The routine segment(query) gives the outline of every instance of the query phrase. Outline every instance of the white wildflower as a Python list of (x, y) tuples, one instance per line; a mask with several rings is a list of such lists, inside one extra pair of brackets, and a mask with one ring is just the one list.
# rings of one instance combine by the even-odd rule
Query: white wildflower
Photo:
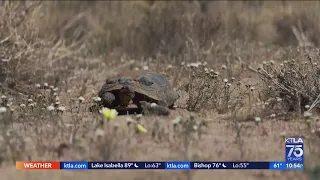
[(31, 103), (27, 106), (29, 107), (33, 107), (31, 108), (35, 107), (36, 104), (35, 103)]
[(12, 105), (13, 104), (12, 100), (8, 100), (11, 101), (7, 103), (7, 105), (8, 107)]
[(259, 71), (264, 69), (263, 65), (259, 65), (258, 69), (257, 70)]
[(44, 87), (48, 87), (49, 86), (48, 83), (44, 83)]
[(99, 97), (93, 97), (93, 101), (96, 102), (100, 102), (101, 100), (101, 98)]
[(305, 105), (305, 108), (308, 109), (310, 108), (310, 105)]
[(26, 100), (29, 102), (27, 103), (32, 103), (34, 101), (31, 99)]
[(67, 109), (63, 106), (60, 106), (56, 109), (60, 112), (63, 112)]
[(0, 107), (0, 113), (4, 113), (8, 110), (7, 109), (6, 107)]
[(311, 117), (312, 115), (312, 113), (307, 111), (304, 112), (304, 117), (307, 118)]
[(130, 63), (131, 64), (135, 63), (135, 60), (131, 60), (129, 61)]
[(85, 101), (84, 97), (80, 96), (78, 99), (80, 103), (84, 102)]
[(315, 133), (317, 131), (313, 129), (312, 128), (311, 133)]
[(25, 108), (27, 106), (24, 104), (20, 104), (21, 109), (22, 108)]
[(158, 105), (155, 103), (151, 103), (151, 107), (156, 107)]
[(49, 111), (53, 111), (55, 109), (54, 106), (51, 105), (47, 107), (48, 112)]
[(261, 122), (261, 118), (259, 117), (255, 117), (255, 121), (257, 122)]
[(227, 68), (226, 65), (222, 65), (221, 68), (224, 70)]
[(105, 134), (104, 130), (103, 130), (100, 128), (98, 128), (95, 132), (95, 136), (99, 137), (100, 136), (104, 136)]
[(190, 65), (189, 63), (190, 67), (198, 68), (199, 66), (199, 64), (197, 63), (190, 63)]
[(37, 83), (38, 84), (35, 84), (36, 89), (37, 88), (40, 88), (41, 86), (41, 85)]
[(223, 79), (223, 82), (226, 83), (228, 82), (228, 79)]
[(170, 63), (167, 68), (170, 69), (173, 67)]
[(4, 94), (3, 96), (2, 94), (1, 99), (6, 99), (7, 98)]
[(276, 116), (276, 114), (272, 114), (268, 117), (273, 118), (277, 117)]
[(183, 117), (181, 116), (179, 116), (175, 118), (172, 122), (173, 124), (177, 124), (181, 122), (183, 119)]
[(149, 67), (145, 65), (144, 67), (143, 65), (143, 70), (148, 70), (149, 68)]

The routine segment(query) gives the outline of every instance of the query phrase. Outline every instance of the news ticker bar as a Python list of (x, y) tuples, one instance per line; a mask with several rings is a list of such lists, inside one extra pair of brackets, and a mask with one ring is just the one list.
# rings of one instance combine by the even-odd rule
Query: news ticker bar
[(303, 170), (304, 168), (303, 163), (297, 163), (275, 162), (16, 162), (16, 169), (23, 170), (37, 170), (35, 169), (44, 170), (54, 170), (58, 169), (65, 170), (103, 170), (204, 170), (227, 169), (239, 170), (244, 169), (258, 169), (281, 170)]

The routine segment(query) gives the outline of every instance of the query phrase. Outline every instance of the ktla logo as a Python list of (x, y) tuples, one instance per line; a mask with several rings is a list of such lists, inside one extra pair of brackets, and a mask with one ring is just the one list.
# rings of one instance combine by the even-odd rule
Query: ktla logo
[(287, 152), (287, 160), (292, 161), (302, 161), (303, 153), (304, 155), (303, 146), (303, 139), (301, 138), (286, 138), (285, 140), (286, 144), (286, 148), (290, 150), (288, 151)]

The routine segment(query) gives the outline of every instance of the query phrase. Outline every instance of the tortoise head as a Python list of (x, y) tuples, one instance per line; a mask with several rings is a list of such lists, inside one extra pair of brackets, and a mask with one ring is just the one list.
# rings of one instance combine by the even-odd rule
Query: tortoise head
[(122, 106), (128, 106), (131, 100), (135, 97), (135, 93), (133, 88), (129, 85), (124, 85), (121, 89), (116, 92), (117, 95), (116, 95), (119, 101), (119, 104)]

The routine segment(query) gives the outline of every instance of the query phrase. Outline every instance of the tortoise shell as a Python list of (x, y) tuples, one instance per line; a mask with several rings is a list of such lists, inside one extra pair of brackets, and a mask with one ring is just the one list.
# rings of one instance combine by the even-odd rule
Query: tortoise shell
[(124, 101), (128, 101), (129, 96), (124, 93), (123, 89), (132, 90), (135, 94), (133, 99), (132, 99), (134, 103), (141, 101), (155, 102), (155, 103), (163, 105), (170, 108), (179, 97), (179, 95), (174, 91), (166, 77), (163, 75), (155, 72), (147, 71), (132, 71), (130, 72), (124, 72), (118, 75), (108, 79), (106, 81), (99, 93), (100, 98), (104, 93), (109, 92), (113, 94), (116, 94), (121, 97), (127, 97)]

